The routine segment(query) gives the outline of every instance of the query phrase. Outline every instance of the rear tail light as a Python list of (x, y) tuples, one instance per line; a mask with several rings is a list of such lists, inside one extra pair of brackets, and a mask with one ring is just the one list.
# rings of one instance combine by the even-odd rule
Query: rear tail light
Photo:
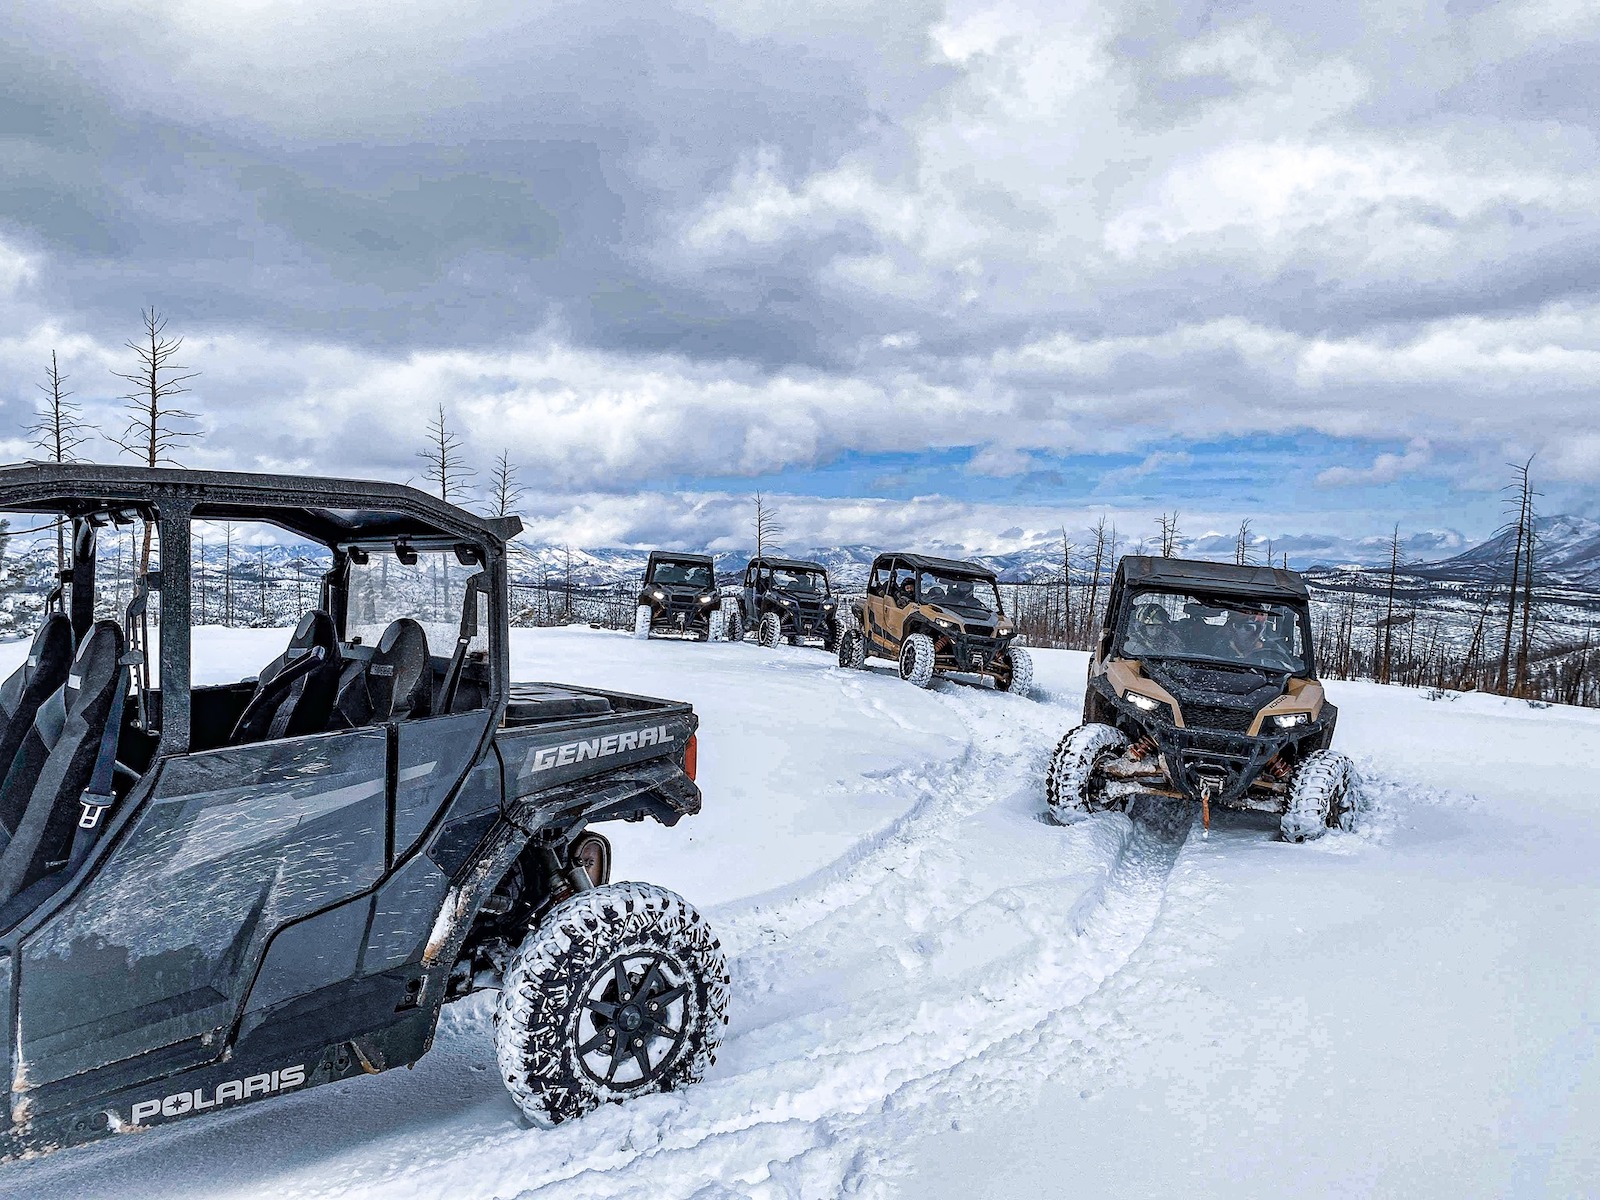
[(684, 754), (683, 769), (691, 781), (695, 781), (697, 774), (697, 734), (692, 734), (687, 743)]

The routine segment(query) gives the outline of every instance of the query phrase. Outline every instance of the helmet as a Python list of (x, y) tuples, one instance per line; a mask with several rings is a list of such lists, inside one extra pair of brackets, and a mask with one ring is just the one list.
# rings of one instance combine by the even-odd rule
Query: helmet
[(1146, 602), (1135, 606), (1133, 613), (1133, 620), (1140, 625), (1166, 625), (1170, 623), (1170, 615), (1164, 607), (1158, 603)]

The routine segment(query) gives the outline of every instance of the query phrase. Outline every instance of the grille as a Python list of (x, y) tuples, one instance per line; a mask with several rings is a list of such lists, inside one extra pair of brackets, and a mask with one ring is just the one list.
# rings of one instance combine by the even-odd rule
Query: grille
[(1187, 704), (1182, 707), (1186, 727), (1241, 733), (1247, 731), (1254, 720), (1255, 710), (1234, 708), (1215, 705)]

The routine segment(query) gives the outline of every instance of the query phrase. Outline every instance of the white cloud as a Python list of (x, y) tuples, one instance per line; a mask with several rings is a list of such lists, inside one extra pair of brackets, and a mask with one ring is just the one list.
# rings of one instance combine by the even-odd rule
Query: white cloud
[(1434, 460), (1431, 446), (1425, 442), (1419, 441), (1412, 444), (1401, 454), (1387, 453), (1379, 454), (1367, 468), (1332, 467), (1319, 472), (1316, 477), (1316, 483), (1321, 486), (1334, 487), (1392, 483), (1404, 477), (1418, 473), (1433, 465)]

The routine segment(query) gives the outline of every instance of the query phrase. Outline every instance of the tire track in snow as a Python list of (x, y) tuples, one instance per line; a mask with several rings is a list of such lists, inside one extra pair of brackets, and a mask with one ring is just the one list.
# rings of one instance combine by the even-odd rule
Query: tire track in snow
[[(718, 1072), (693, 1091), (594, 1114), (579, 1125), (542, 1135), (532, 1162), (516, 1136), (494, 1141), (513, 1163), (483, 1181), (495, 1195), (617, 1196), (626, 1194), (820, 1196), (874, 1193), (883, 1182), (860, 1158), (862, 1146), (882, 1146), (904, 1120), (899, 1097), (940, 1093), (960, 1074), (1013, 1071), (1016, 1053), (1127, 966), (1159, 920), (1167, 881), (1188, 837), (1189, 822), (1155, 806), (1136, 821), (1120, 815), (1044, 834), (1047, 848), (1080, 843), (1078, 874), (1014, 882), (991, 861), (963, 862), (951, 846), (973, 836), (967, 826), (1008, 805), (1035, 806), (1038, 770), (1014, 771), (1019, 748), (1041, 763), (1058, 730), (1059, 712), (1018, 710), (1022, 700), (965, 692), (936, 698), (956, 706), (969, 730), (969, 747), (940, 787), (931, 789), (892, 829), (804, 885), (795, 899), (772, 910), (753, 907), (728, 932), (736, 989), (735, 1025)], [(1017, 949), (972, 971), (963, 959), (1001, 924), (1009, 927)], [(1076, 903), (1063, 904), (1059, 884), (1078, 882)], [(1000, 830), (999, 848), (1018, 831), (1008, 826)], [(587, 1144), (550, 1148), (549, 1138)]]

